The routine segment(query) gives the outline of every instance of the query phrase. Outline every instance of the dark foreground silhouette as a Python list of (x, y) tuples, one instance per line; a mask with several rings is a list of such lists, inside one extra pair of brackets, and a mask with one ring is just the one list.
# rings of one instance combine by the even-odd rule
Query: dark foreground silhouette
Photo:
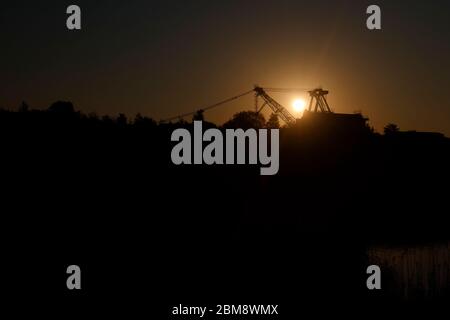
[[(75, 263), (79, 264), (87, 278), (82, 296), (141, 301), (146, 294), (158, 296), (150, 303), (233, 303), (279, 303), (294, 312), (299, 304), (306, 305), (352, 301), (369, 304), (395, 300), (444, 300), (449, 298), (448, 222), (450, 141), (441, 134), (399, 131), (395, 125), (386, 126), (385, 134), (374, 133), (360, 116), (352, 120), (325, 119), (311, 113), (292, 127), (280, 129), (280, 173), (275, 176), (260, 176), (258, 166), (174, 166), (170, 160), (172, 131), (177, 127), (192, 128), (190, 122), (160, 123), (138, 115), (132, 122), (122, 115), (117, 118), (89, 116), (74, 111), (71, 103), (56, 103), (46, 111), (0, 112), (3, 225), (5, 229), (3, 236), (10, 275), (26, 275), (32, 265), (40, 270), (31, 288), (27, 277), (8, 276), (13, 288), (21, 293), (44, 289), (52, 297), (65, 292), (65, 266)], [(279, 127), (273, 116), (268, 123), (251, 113), (241, 113), (222, 127)], [(366, 287), (366, 267), (374, 262), (382, 267), (383, 291), (369, 291)], [(428, 253), (417, 254), (416, 272), (427, 279), (419, 281), (413, 280), (415, 270), (395, 267), (403, 264), (404, 253), (431, 248)], [(421, 270), (425, 258), (431, 261)], [(195, 116), (198, 121), (204, 118), (201, 113)], [(204, 127), (216, 125), (205, 122)]]

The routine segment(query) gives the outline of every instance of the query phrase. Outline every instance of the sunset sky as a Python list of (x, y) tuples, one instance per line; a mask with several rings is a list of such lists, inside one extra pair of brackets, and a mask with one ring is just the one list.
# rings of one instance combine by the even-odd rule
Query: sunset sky
[[(404, 130), (438, 131), (450, 135), (450, 2), (442, 0), (424, 1), (398, 1), (247, 0), (117, 1), (112, 0), (80, 1), (18, 1), (1, 5), (0, 14), (0, 82), (0, 107), (15, 109), (24, 100), (33, 108), (45, 108), (56, 100), (71, 100), (80, 111), (114, 115), (121, 112), (131, 116), (139, 112), (158, 120), (194, 110), (248, 90), (255, 84), (270, 87), (322, 87), (330, 91), (329, 103), (336, 112), (362, 111), (379, 132), (387, 122), (395, 122)], [(248, 97), (207, 114), (206, 119), (220, 123), (231, 117), (235, 111), (253, 108), (253, 97)], [(66, 27), (66, 7), (75, 3), (82, 8), (82, 31), (69, 31)], [(369, 31), (366, 27), (366, 7), (377, 3), (382, 9), (382, 31)], [(291, 110), (293, 99), (301, 98), (301, 94), (273, 94), (274, 98)]]

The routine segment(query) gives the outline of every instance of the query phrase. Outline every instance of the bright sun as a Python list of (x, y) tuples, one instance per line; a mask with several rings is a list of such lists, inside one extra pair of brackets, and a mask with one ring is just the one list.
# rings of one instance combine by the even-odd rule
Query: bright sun
[(304, 111), (306, 106), (306, 104), (305, 100), (301, 99), (297, 99), (293, 101), (292, 105), (295, 112), (300, 113)]

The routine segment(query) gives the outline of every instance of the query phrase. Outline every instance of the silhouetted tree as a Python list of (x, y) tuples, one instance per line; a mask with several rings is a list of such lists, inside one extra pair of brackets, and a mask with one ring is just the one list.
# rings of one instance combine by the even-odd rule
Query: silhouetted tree
[(222, 126), (225, 128), (240, 128), (244, 129), (255, 128), (255, 129), (264, 128), (266, 122), (263, 116), (259, 113), (252, 111), (246, 111), (240, 112), (235, 114), (232, 119), (227, 122)]
[(193, 116), (193, 121), (204, 121), (204, 110), (198, 110)]
[(266, 124), (266, 128), (271, 129), (276, 129), (280, 128), (279, 118), (278, 117), (275, 113), (272, 113), (269, 119)]
[(19, 108), (19, 112), (27, 112), (29, 111), (29, 107), (27, 103), (24, 101), (23, 101)]
[(114, 122), (111, 118), (111, 117), (107, 115), (103, 115), (101, 119), (103, 123), (110, 125), (114, 124)]
[(50, 112), (65, 113), (74, 113), (75, 111), (73, 104), (70, 102), (62, 101), (58, 101), (54, 103), (48, 108), (49, 113)]
[(177, 126), (184, 126), (188, 125), (188, 122), (182, 118), (180, 118), (176, 123)]
[(144, 117), (139, 113), (136, 114), (136, 115), (133, 123), (136, 124), (138, 124), (143, 121)]
[(128, 121), (128, 120), (125, 114), (121, 113), (120, 113), (116, 120), (116, 122), (118, 125), (123, 127), (127, 125)]
[(145, 127), (152, 127), (156, 126), (156, 122), (152, 119), (147, 117), (142, 116), (139, 112), (136, 116), (133, 124), (138, 127), (144, 128)]
[(91, 120), (97, 120), (99, 119), (98, 115), (94, 112), (92, 112), (88, 114), (88, 118)]
[(397, 133), (400, 131), (398, 126), (396, 124), (390, 123), (384, 127), (384, 133), (385, 135), (389, 135)]

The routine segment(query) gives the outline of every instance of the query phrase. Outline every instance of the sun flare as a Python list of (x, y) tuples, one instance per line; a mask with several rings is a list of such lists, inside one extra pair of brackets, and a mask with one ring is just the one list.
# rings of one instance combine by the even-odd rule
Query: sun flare
[(293, 110), (297, 113), (301, 113), (305, 110), (306, 104), (305, 100), (301, 99), (295, 99), (292, 103)]

